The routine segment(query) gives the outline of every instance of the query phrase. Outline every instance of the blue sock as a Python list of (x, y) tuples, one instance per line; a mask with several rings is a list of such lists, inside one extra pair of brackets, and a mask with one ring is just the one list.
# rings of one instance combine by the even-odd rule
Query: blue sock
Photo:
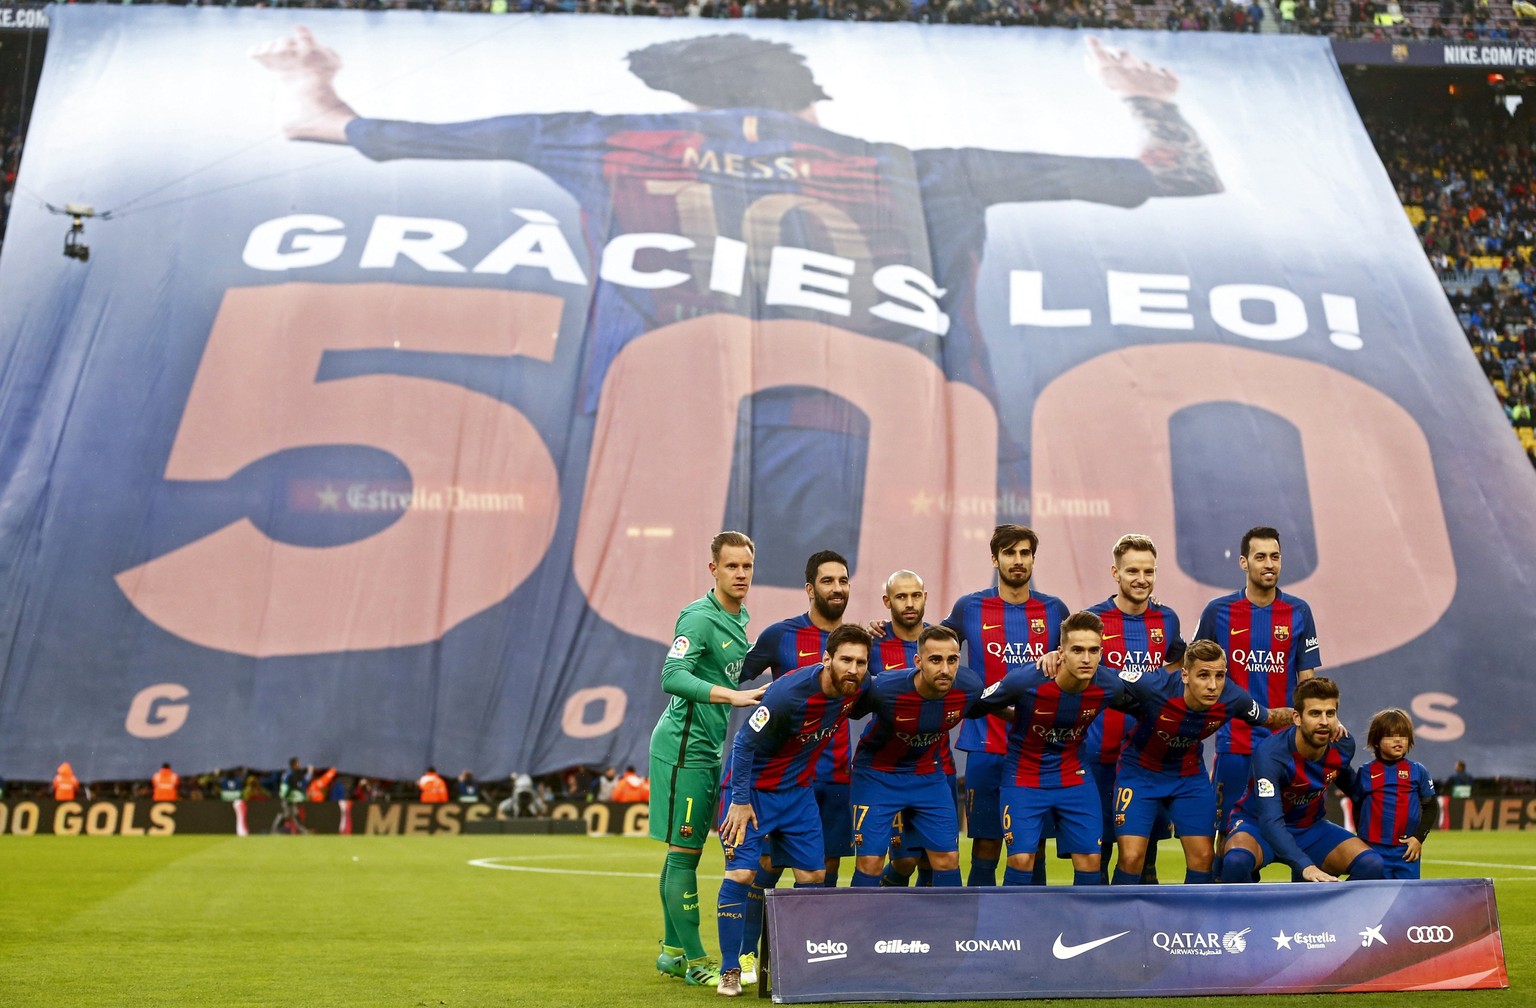
[(825, 871), (824, 876), (823, 887), (828, 888), (836, 888), (839, 880), (839, 876), (840, 866)]
[(1150, 843), (1146, 852), (1142, 873), (1143, 884), (1157, 884), (1157, 843)]
[(1098, 869), (1086, 870), (1087, 871), (1074, 869), (1072, 886), (1098, 886), (1104, 884), (1102, 878)]
[(1141, 884), (1142, 875), (1138, 874), (1132, 874), (1124, 871), (1117, 865), (1114, 870), (1111, 882), (1112, 885), (1137, 885)]
[[(918, 887), (931, 887), (937, 884), (935, 880), (935, 872), (931, 867), (919, 865), (916, 872), (917, 882)], [(956, 874), (958, 878), (958, 869), (955, 869)]]
[[(894, 863), (886, 863), (880, 878), (880, 886), (885, 887), (905, 887), (909, 885), (910, 878), (901, 876), (896, 870)], [(856, 873), (854, 885), (859, 885)]]
[(855, 888), (877, 888), (882, 886), (882, 876), (876, 875), (868, 874), (856, 868), (850, 885)]
[(749, 902), (742, 935), (741, 951), (756, 954), (760, 943), (762, 930), (762, 912), (763, 906), (762, 891), (776, 887), (783, 872), (782, 869), (760, 869), (755, 876), (752, 885), (757, 892), (757, 897)]
[(1256, 869), (1256, 862), (1252, 854), (1246, 850), (1239, 848), (1235, 848), (1226, 852), (1223, 858), (1220, 878), (1223, 883), (1237, 883), (1250, 882)]
[(1385, 878), (1385, 865), (1380, 853), (1374, 850), (1367, 849), (1356, 856), (1345, 871), (1350, 880), (1368, 880)]
[(1037, 850), (1032, 873), (1033, 874), (1032, 885), (1043, 886), (1047, 884), (1046, 869), (1045, 844), (1043, 840)]
[(946, 870), (929, 870), (931, 874), (933, 887), (959, 887), (961, 883), (961, 873), (957, 868)]
[(745, 924), (747, 908), (750, 903), (749, 885), (727, 878), (720, 885), (717, 909), (717, 923), (722, 959), (721, 970), (739, 968), (743, 929)]
[(1214, 880), (1214, 874), (1208, 871), (1202, 872), (1187, 869), (1184, 880), (1184, 884), (1188, 885), (1197, 884), (1211, 884)]
[(1032, 871), (1019, 869), (1009, 866), (1005, 867), (1002, 885), (1007, 886), (1017, 886), (1036, 885)]
[(989, 887), (998, 885), (996, 874), (999, 861), (995, 858), (988, 860), (973, 857), (966, 885), (970, 887)]

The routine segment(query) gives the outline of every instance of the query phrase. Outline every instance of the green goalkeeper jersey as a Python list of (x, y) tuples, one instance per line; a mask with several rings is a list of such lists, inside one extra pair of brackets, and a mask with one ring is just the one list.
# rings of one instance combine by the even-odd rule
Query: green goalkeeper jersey
[(712, 684), (735, 690), (749, 646), (746, 631), (749, 615), (744, 605), (737, 614), (730, 614), (720, 605), (713, 590), (682, 610), (676, 623), (675, 638), (662, 667), (661, 681), (670, 701), (652, 733), (650, 755), (678, 767), (719, 767), (722, 763), (723, 744), (732, 706), (708, 702)]

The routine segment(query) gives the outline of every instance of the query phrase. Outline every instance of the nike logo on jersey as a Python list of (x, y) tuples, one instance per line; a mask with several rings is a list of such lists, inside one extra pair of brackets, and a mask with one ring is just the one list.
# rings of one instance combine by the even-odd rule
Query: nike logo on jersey
[(814, 656), (819, 652), (814, 651), (810, 652), (798, 652), (798, 657), (802, 658)]
[(1234, 628), (1229, 630), (1229, 636), (1234, 636), (1238, 634), (1247, 632), (1248, 628)]
[(1121, 937), (1130, 931), (1124, 931), (1117, 934), (1080, 944), (1068, 946), (1063, 943), (1064, 933), (1059, 934), (1053, 945), (1053, 955), (1058, 959), (1064, 960), (1073, 958)]
[(888, 664), (884, 666), (884, 670), (892, 670), (899, 669), (905, 667), (900, 663), (893, 665)]
[(1003, 626), (1003, 624), (994, 624), (990, 625), (984, 624), (982, 626), (982, 630), (985, 631), (997, 629)]
[(722, 644), (722, 649), (732, 647), (733, 641), (729, 640), (725, 640)]
[(1108, 633), (1102, 635), (1102, 639), (1106, 640), (1113, 639), (1120, 637), (1122, 635), (1116, 634), (1106, 634)]

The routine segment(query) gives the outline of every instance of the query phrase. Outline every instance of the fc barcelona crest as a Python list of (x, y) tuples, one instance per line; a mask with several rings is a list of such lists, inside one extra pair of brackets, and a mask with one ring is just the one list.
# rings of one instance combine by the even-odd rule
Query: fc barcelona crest
[(1046, 632), (1046, 620), (1043, 618), (1031, 618), (1030, 623), (1030, 632), (1033, 634), (1042, 634)]
[(1290, 627), (1283, 625), (1278, 625), (1274, 627), (1273, 636), (1276, 641), (1284, 641), (1289, 639), (1290, 633)]
[(1161, 645), (1164, 641), (1164, 631), (1160, 628), (1150, 628), (1149, 633), (1150, 641), (1154, 644)]
[(682, 838), (690, 838), (693, 834), (693, 827), (689, 824), (684, 823), (679, 828), (679, 832)]

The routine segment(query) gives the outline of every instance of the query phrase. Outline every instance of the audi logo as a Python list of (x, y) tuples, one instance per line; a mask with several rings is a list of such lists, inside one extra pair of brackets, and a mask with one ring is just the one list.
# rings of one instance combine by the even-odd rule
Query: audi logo
[(1435, 943), (1451, 943), (1454, 939), (1454, 932), (1451, 927), (1442, 925), (1436, 926), (1420, 926), (1410, 927), (1406, 933), (1406, 937), (1409, 942), (1422, 944)]

